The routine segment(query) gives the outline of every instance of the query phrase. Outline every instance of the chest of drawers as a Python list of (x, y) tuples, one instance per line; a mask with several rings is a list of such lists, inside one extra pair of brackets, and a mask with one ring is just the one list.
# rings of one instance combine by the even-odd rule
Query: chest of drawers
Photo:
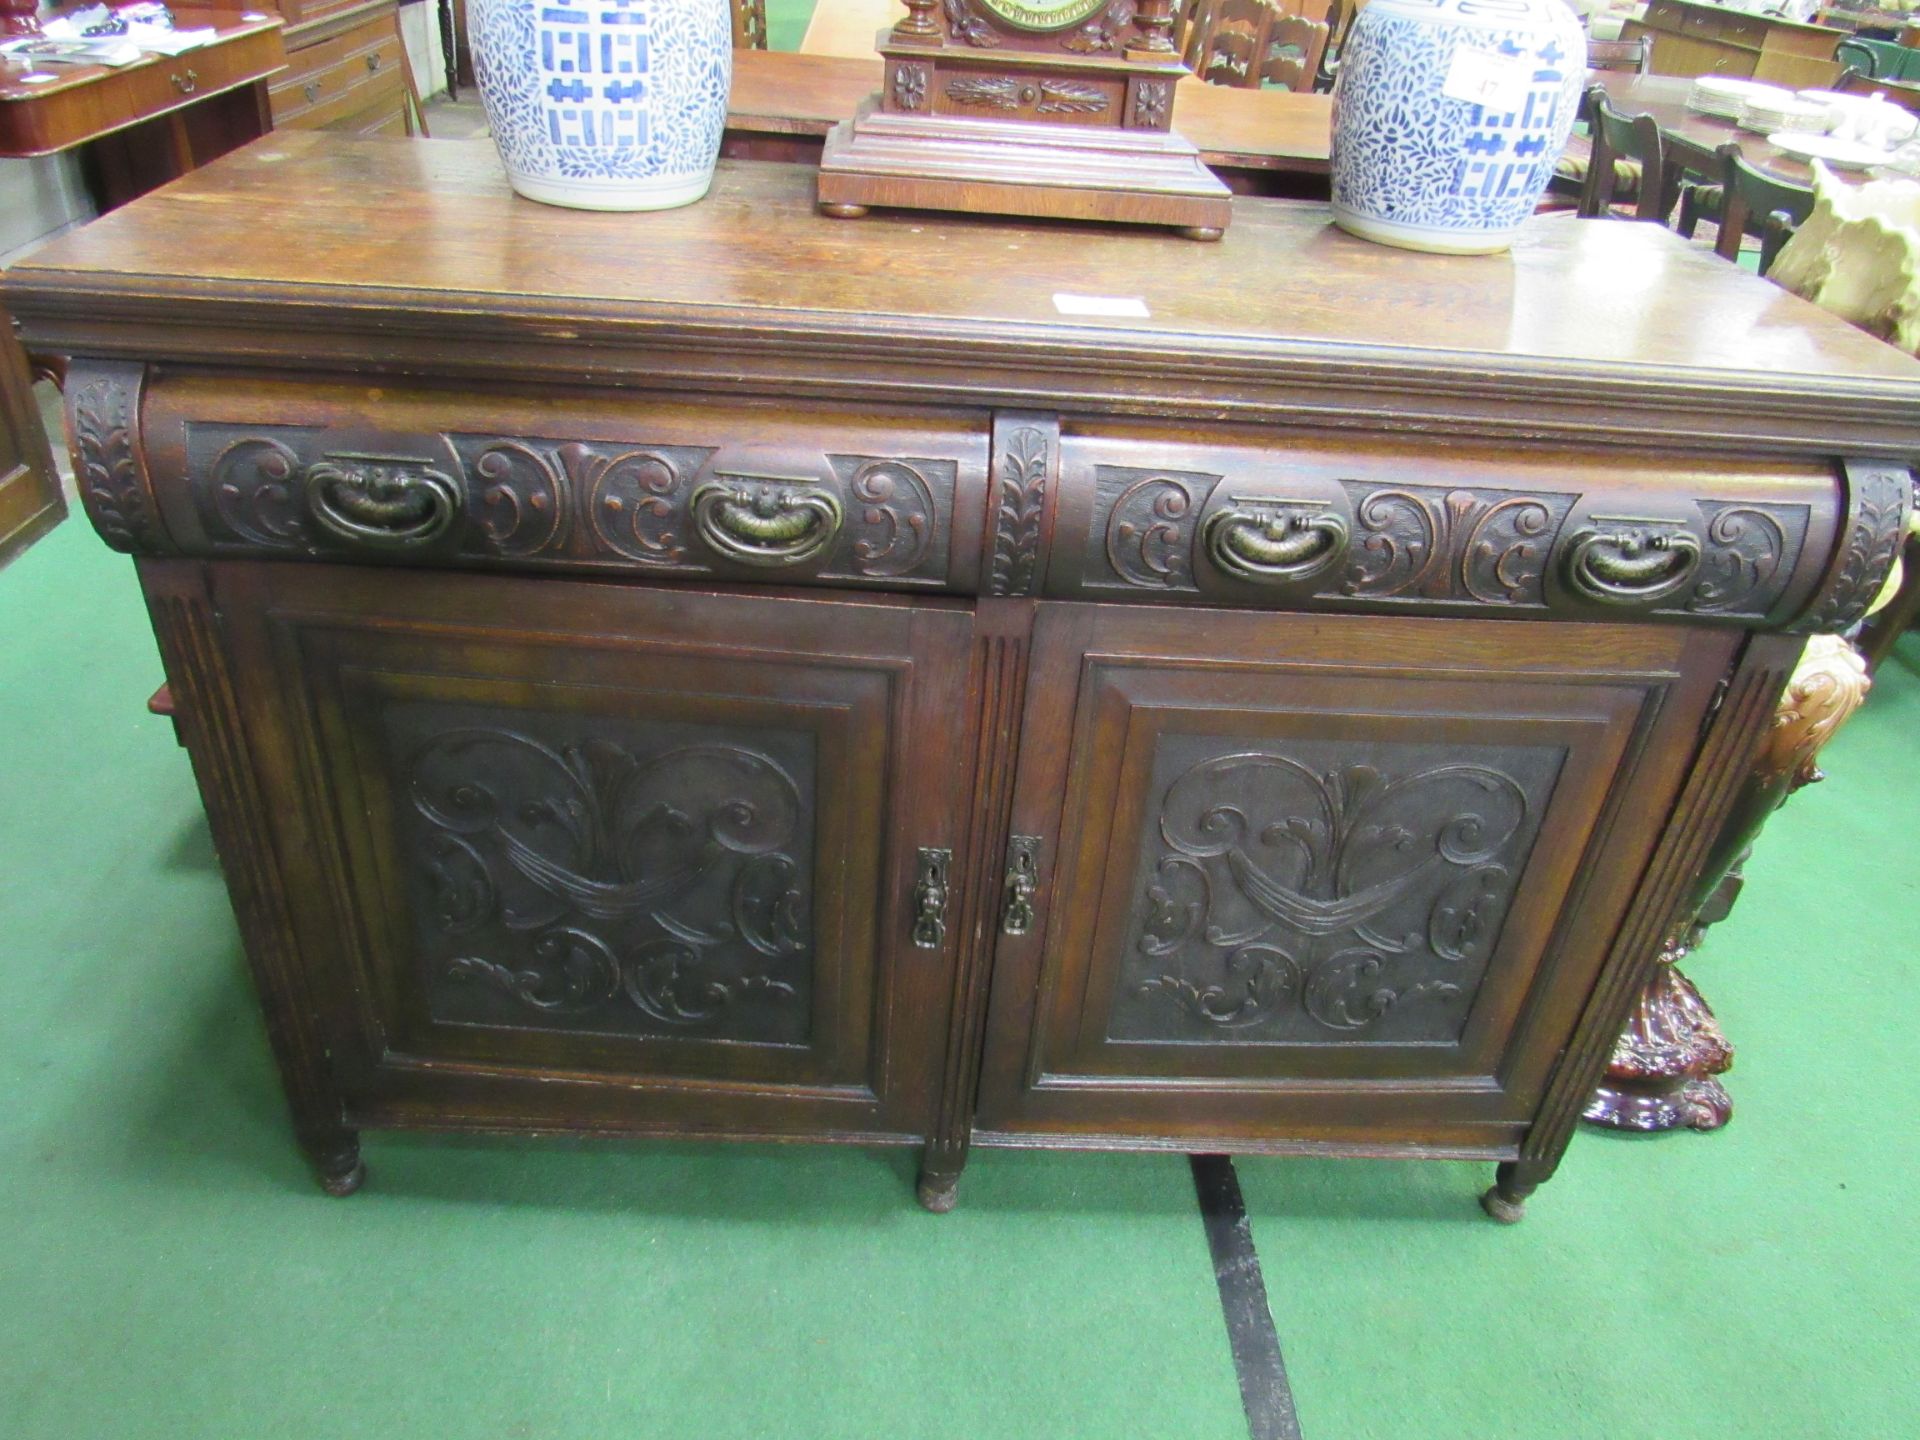
[(1847, 32), (1825, 26), (1802, 24), (1776, 17), (1752, 15), (1693, 0), (1652, 0), (1640, 19), (1627, 22), (1623, 32), (1627, 39), (1645, 35), (1653, 40), (1652, 72), (1680, 76), (1713, 75), (1729, 78), (1750, 78), (1792, 89), (1829, 87), (1839, 75), (1834, 51)]
[[(842, 226), (814, 216), (808, 171), (736, 163), (701, 206), (639, 219), (552, 211), (512, 199), (485, 151), (278, 135), (43, 252), (5, 285), (29, 344), (72, 357), (67, 395), (88, 516), (138, 566), (302, 1141), (333, 1189), (359, 1184), (358, 1130), (369, 1125), (830, 1140), (924, 1146), (922, 1200), (949, 1206), (970, 1143), (1460, 1156), (1499, 1161), (1502, 1214), (1553, 1170), (1636, 989), (1676, 925), (1805, 634), (1852, 624), (1885, 573), (1905, 510), (1920, 365), (1650, 226), (1545, 223), (1509, 257), (1437, 260), (1335, 233), (1320, 207), (1245, 201), (1219, 247), (1102, 231), (915, 217)], [(221, 215), (268, 211), (313, 241), (298, 257), (226, 240)], [(1069, 292), (1134, 318), (1062, 319)]]

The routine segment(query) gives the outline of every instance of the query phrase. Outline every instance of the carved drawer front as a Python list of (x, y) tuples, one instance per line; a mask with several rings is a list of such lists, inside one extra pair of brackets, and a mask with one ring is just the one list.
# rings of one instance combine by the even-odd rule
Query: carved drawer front
[(1572, 454), (1484, 451), (1432, 441), (1398, 444), (1354, 437), (1221, 432), (1217, 440), (1110, 421), (1068, 422), (1057, 433), (1038, 419), (1020, 429), (1001, 425), (996, 446), (997, 540), (1016, 531), (1024, 505), (1052, 541), (1024, 591), (1011, 584), (995, 593), (1301, 608), (1607, 619), (1645, 616), (1756, 627), (1787, 623), (1807, 603), (1831, 551), (1841, 490), (1830, 467), (1773, 463), (1705, 469), (1697, 458), (1593, 459)]
[[(197, 555), (287, 556), (679, 577), (719, 576), (753, 582), (969, 592), (977, 587), (987, 448), (986, 416), (952, 412), (839, 411), (780, 405), (640, 402), (629, 396), (531, 400), (363, 388), (256, 385), (171, 376), (149, 387), (141, 409), (145, 459), (159, 507), (159, 547)], [(76, 400), (76, 425), (84, 433), (86, 412)]]
[(970, 620), (963, 610), (889, 600), (832, 602), (489, 578), (385, 574), (331, 567), (223, 565), (216, 575), (241, 665), (263, 672), (251, 693), (260, 768), (281, 790), (283, 856), (297, 873), (295, 930), (328, 1014), (350, 1104), (369, 1119), (403, 1117), (412, 1105), (531, 1122), (765, 1132), (925, 1133), (943, 1045), (951, 945), (916, 935), (919, 853), (957, 844), (965, 737), (950, 720), (965, 679)]
[(1279, 616), (1047, 604), (1036, 628), (1031, 689), (1011, 828), (1032, 841), (1031, 923), (1000, 936), (980, 1121), (989, 1131), (1228, 1135), (1245, 1126), (1268, 1138), (1490, 1147), (1513, 1141), (1600, 967), (1675, 789), (1706, 705), (1739, 637), (1698, 630), (1594, 625), (1564, 630), (1483, 622)]

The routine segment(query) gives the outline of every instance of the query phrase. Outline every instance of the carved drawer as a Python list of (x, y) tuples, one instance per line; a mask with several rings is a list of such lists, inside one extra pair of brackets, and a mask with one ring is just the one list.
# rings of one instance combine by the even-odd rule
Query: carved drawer
[(175, 374), (143, 387), (138, 366), (78, 366), (67, 389), (81, 466), (108, 481), (87, 487), (96, 523), (111, 542), (136, 552), (221, 557), (306, 558), (733, 580), (971, 593), (979, 579), (989, 433), (985, 414), (814, 409), (746, 402), (667, 403), (615, 395), (536, 399), (332, 385), (248, 384)]
[(1660, 618), (1769, 628), (1788, 624), (1811, 604), (1834, 545), (1842, 487), (1824, 462), (1739, 462), (1659, 455), (1595, 458), (1572, 452), (1389, 440), (1309, 432), (1177, 432), (1105, 419), (1059, 425), (1035, 415), (1018, 427), (1002, 420), (996, 456), (998, 557), (1022, 554), (1015, 535), (1051, 536), (1030, 562), (1002, 564), (995, 572), (996, 593), (1036, 593), (1060, 598), (1575, 619)]

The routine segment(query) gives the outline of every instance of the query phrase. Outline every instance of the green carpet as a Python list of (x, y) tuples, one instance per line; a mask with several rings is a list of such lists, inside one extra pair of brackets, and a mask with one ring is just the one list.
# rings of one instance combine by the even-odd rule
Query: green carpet
[[(314, 1190), (289, 1138), (183, 754), (141, 704), (159, 672), (130, 568), (74, 520), (0, 575), (0, 730), (5, 752), (0, 859), (0, 1438), (176, 1437), (808, 1437), (1238, 1437), (1246, 1434), (1190, 1175), (1178, 1157), (978, 1154), (953, 1216), (928, 1217), (910, 1202), (910, 1156), (830, 1149), (545, 1143), (373, 1135), (368, 1189), (344, 1203)], [(1488, 1167), (1241, 1161), (1254, 1227), (1307, 1438), (1895, 1436), (1920, 1432), (1904, 1346), (1914, 1332), (1912, 1232), (1902, 1202), (1917, 1178), (1903, 1123), (1920, 1102), (1908, 1055), (1919, 911), (1908, 827), (1920, 794), (1907, 741), (1920, 724), (1920, 646), (1910, 646), (1827, 761), (1833, 780), (1799, 798), (1768, 833), (1745, 899), (1693, 966), (1741, 1047), (1733, 1128), (1641, 1142), (1585, 1135), (1518, 1229), (1494, 1228), (1472, 1206)]]

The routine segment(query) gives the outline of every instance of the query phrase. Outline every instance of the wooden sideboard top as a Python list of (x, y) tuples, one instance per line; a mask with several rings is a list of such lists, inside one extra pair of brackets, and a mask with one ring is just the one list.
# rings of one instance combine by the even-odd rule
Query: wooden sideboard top
[[(43, 352), (301, 371), (387, 372), (542, 383), (675, 385), (766, 394), (1095, 409), (1576, 440), (1588, 444), (1895, 455), (1920, 451), (1920, 362), (1653, 226), (1544, 217), (1503, 257), (1450, 258), (1413, 254), (1345, 236), (1318, 204), (1240, 199), (1225, 239), (1206, 245), (1151, 231), (902, 213), (841, 222), (816, 215), (810, 168), (726, 161), (706, 202), (654, 215), (593, 214), (546, 207), (513, 197), (489, 145), (349, 140), (315, 132), (272, 135), (50, 245), (8, 271), (3, 294), (30, 348)], [(1061, 313), (1060, 295), (1139, 303), (1148, 318)]]

